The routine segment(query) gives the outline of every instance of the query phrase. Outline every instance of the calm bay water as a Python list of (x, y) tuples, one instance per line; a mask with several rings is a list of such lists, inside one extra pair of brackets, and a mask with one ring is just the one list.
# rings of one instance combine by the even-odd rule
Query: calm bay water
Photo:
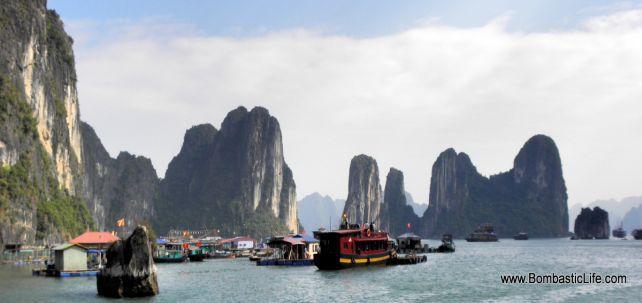
[[(520, 241), (504, 239), (496, 243), (470, 243), (456, 240), (457, 252), (450, 254), (428, 254), (428, 263), (408, 266), (362, 268), (328, 272), (319, 271), (314, 267), (293, 268), (259, 267), (246, 259), (228, 260), (208, 260), (202, 263), (157, 265), (161, 293), (155, 297), (127, 301), (148, 302), (386, 302), (417, 302), (421, 301), (470, 302), (498, 301), (503, 302), (535, 301), (602, 302), (642, 302), (642, 241), (618, 240), (571, 241), (567, 239), (551, 239)], [(30, 268), (1, 265), (0, 270), (0, 302), (81, 302), (94, 301), (117, 302), (96, 296), (96, 278), (48, 278), (31, 276)], [(542, 274), (596, 273), (602, 275), (627, 275), (627, 284), (502, 284), (499, 276), (505, 274), (526, 274), (530, 272)], [(428, 241), (433, 247), (439, 241)]]

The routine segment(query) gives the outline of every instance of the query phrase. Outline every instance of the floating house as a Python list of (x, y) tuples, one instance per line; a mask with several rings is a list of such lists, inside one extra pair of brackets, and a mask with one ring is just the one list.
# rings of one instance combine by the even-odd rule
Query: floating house
[(55, 270), (59, 272), (78, 271), (87, 271), (87, 248), (83, 246), (78, 244), (67, 243), (61, 245), (54, 248), (54, 265)]
[(293, 235), (295, 236), (277, 237), (273, 237), (267, 242), (268, 248), (274, 252), (268, 257), (257, 260), (257, 265), (262, 266), (309, 266), (313, 265), (313, 257), (318, 251), (318, 240), (312, 237), (304, 235)]
[(225, 239), (220, 241), (220, 243), (223, 247), (224, 249), (229, 250), (250, 250), (254, 248), (256, 242), (254, 239), (247, 237), (234, 237), (236, 238)]
[(96, 232), (88, 231), (70, 241), (71, 244), (80, 244), (88, 249), (99, 250), (105, 250), (113, 243), (120, 239), (109, 232)]
[(70, 241), (71, 244), (77, 244), (87, 248), (87, 254), (89, 258), (90, 268), (93, 269), (98, 269), (105, 263), (106, 251), (111, 244), (119, 240), (119, 238), (109, 232), (98, 232), (88, 231)]
[(319, 252), (319, 240), (313, 237), (313, 236), (302, 234), (298, 234), (294, 236), (291, 238), (303, 240), (306, 246), (306, 251), (310, 256), (310, 258), (313, 258), (313, 255)]

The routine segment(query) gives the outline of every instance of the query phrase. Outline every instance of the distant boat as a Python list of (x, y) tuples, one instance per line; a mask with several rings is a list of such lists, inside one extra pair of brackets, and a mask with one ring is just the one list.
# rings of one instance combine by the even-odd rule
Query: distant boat
[(498, 239), (491, 224), (486, 223), (479, 227), (466, 238), (466, 241), (471, 242), (497, 242)]
[(616, 238), (625, 238), (626, 236), (626, 232), (627, 231), (623, 230), (622, 223), (619, 228), (613, 230), (612, 232), (612, 236)]
[(193, 249), (188, 251), (188, 257), (191, 263), (192, 262), (202, 262), (207, 256), (205, 252), (200, 248), (196, 248), (198, 249)]
[(635, 240), (642, 240), (642, 229), (635, 229), (634, 231), (633, 229), (632, 236), (633, 236)]
[(527, 240), (529, 239), (528, 234), (524, 232), (521, 232), (519, 233), (514, 236), (513, 237), (514, 240)]
[(442, 235), (442, 243), (436, 250), (436, 252), (455, 252), (455, 246), (451, 234), (446, 234)]

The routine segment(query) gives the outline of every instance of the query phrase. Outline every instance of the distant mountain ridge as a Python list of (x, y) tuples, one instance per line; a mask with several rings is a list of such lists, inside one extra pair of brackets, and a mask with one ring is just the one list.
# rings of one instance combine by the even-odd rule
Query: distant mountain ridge
[[(337, 206), (336, 200), (328, 195), (323, 196), (317, 192), (315, 192), (306, 196), (298, 202), (298, 213), (299, 219), (305, 231), (309, 234), (313, 231), (317, 230), (322, 227), (328, 229), (332, 228), (330, 224), (336, 228), (340, 222), (341, 218), (341, 212)], [(339, 204), (343, 204), (340, 201)]]

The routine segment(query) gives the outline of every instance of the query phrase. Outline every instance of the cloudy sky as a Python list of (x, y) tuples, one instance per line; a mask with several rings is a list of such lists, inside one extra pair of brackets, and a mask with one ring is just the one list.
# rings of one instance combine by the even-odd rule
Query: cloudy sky
[(642, 7), (639, 2), (579, 1), (470, 1), (402, 1), (353, 1), (234, 1), (230, 3), (187, 1), (81, 1), (50, 0), (48, 6), (58, 11), (74, 39), (82, 119), (92, 124), (113, 157), (122, 149), (151, 158), (161, 178), (170, 160), (179, 151), (185, 130), (192, 125), (209, 122), (218, 128), (226, 113), (240, 105), (266, 107), (281, 122), (286, 160), (293, 170), (299, 198), (314, 191), (344, 199), (347, 193), (349, 159), (362, 152), (377, 158), (383, 183), (391, 165), (405, 172), (406, 187), (419, 202), (427, 202), (431, 166), (440, 152), (449, 147), (468, 153), (482, 175), (489, 175), (508, 170), (521, 145), (531, 136), (540, 133), (551, 136), (559, 147), (569, 194), (569, 204), (586, 203), (599, 198), (619, 198), (642, 193)]

